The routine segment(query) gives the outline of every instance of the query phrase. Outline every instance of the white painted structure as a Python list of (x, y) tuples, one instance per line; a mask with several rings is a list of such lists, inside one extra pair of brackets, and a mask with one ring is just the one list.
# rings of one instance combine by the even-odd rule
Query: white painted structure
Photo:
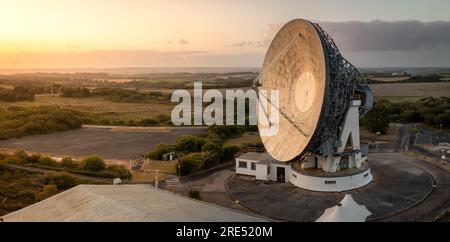
[(336, 152), (325, 157), (318, 155), (312, 155), (306, 160), (301, 162), (301, 166), (295, 168), (289, 163), (283, 163), (275, 160), (266, 153), (249, 152), (236, 158), (236, 173), (240, 175), (254, 176), (256, 180), (271, 181), (288, 182), (298, 187), (306, 190), (326, 192), (341, 192), (356, 189), (365, 186), (370, 183), (373, 179), (370, 168), (367, 162), (367, 152), (361, 152), (359, 125), (359, 107), (361, 103), (360, 99), (351, 101), (345, 118), (344, 125), (336, 145)]
[(368, 216), (372, 214), (364, 205), (360, 205), (354, 200), (350, 194), (346, 194), (342, 201), (337, 205), (333, 207), (329, 208), (324, 211), (323, 215), (316, 220), (316, 222), (365, 222)]

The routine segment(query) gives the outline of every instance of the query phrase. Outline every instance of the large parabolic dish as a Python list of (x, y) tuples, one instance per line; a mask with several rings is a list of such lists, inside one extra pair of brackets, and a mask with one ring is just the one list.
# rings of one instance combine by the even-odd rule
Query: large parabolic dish
[[(261, 74), (254, 85), (260, 90), (267, 90), (269, 94), (273, 90), (279, 90), (279, 106), (275, 107), (280, 111), (279, 128), (278, 133), (273, 136), (262, 136), (261, 138), (267, 151), (274, 159), (285, 162), (300, 158), (311, 151), (323, 155), (327, 155), (332, 152), (341, 125), (350, 100), (353, 96), (360, 95), (363, 103), (360, 109), (361, 116), (371, 108), (373, 95), (355, 67), (343, 58), (332, 40), (319, 25), (305, 20), (297, 19), (285, 24), (274, 38), (266, 54)], [(263, 124), (258, 121), (258, 128), (268, 128)]]

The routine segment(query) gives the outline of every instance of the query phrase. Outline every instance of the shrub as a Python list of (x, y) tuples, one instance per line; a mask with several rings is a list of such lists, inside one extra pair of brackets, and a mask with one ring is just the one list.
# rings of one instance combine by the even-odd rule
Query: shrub
[(191, 174), (195, 172), (199, 169), (200, 164), (185, 156), (182, 157), (178, 159), (177, 167), (179, 167), (179, 170), (180, 176), (183, 176)]
[(110, 165), (105, 169), (110, 172), (111, 172), (111, 175), (115, 178), (119, 178), (123, 179), (126, 178), (130, 178), (131, 176), (131, 172), (128, 170), (122, 165)]
[(42, 156), (41, 158), (40, 156), (38, 163), (39, 165), (48, 166), (54, 166), (56, 163), (53, 159), (47, 156)]
[(221, 153), (222, 145), (218, 143), (209, 141), (211, 142), (207, 142), (202, 148), (202, 152), (212, 152), (217, 154)]
[(162, 157), (163, 155), (168, 153), (174, 151), (175, 148), (172, 146), (163, 144), (159, 144), (156, 149), (150, 151), (147, 155), (148, 158), (156, 160), (162, 160)]
[(239, 150), (239, 148), (237, 146), (233, 145), (224, 145), (222, 149), (222, 159), (226, 161), (227, 160), (233, 159), (235, 155)]
[(39, 199), (45, 199), (51, 196), (56, 194), (58, 191), (58, 190), (57, 186), (53, 184), (48, 184), (50, 185), (45, 185), (42, 192), (39, 193)]
[(84, 170), (89, 171), (97, 172), (105, 169), (106, 167), (106, 165), (104, 161), (101, 157), (97, 156), (91, 156), (82, 160), (80, 164), (80, 169)]
[(195, 152), (199, 152), (203, 146), (207, 141), (207, 139), (203, 137), (194, 136), (188, 135), (182, 135), (177, 138), (176, 143), (176, 150), (182, 152), (190, 153)]
[(33, 203), (37, 201), (37, 198), (36, 193), (30, 190), (23, 190), (19, 191), (15, 199), (19, 200), (26, 203)]
[(8, 167), (7, 165), (8, 165), (6, 161), (2, 160), (0, 160), (0, 171), (6, 171)]
[(26, 162), (28, 157), (27, 153), (23, 150), (18, 150), (14, 153), (14, 157), (15, 156), (21, 160), (22, 162)]
[(19, 158), (15, 156), (7, 156), (5, 159), (6, 162), (12, 164), (17, 164), (22, 163), (22, 160)]
[(58, 172), (54, 173), (50, 173), (45, 175), (44, 180), (44, 184), (49, 185), (54, 185), (56, 186), (58, 190), (65, 190), (72, 187), (76, 185), (76, 181), (75, 180), (69, 173), (65, 172)]
[(30, 163), (38, 163), (41, 157), (41, 155), (39, 154), (33, 154), (27, 157), (27, 162)]
[(77, 169), (78, 167), (78, 163), (73, 160), (73, 159), (69, 157), (66, 157), (61, 160), (61, 166), (68, 169)]

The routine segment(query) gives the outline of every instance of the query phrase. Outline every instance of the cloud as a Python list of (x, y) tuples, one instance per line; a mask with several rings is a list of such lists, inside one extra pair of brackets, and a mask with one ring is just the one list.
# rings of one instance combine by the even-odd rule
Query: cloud
[(421, 22), (413, 20), (409, 21), (403, 21), (389, 22), (377, 20), (369, 22), (352, 21), (346, 22), (323, 22), (319, 23), (333, 38), (339, 47), (344, 50), (357, 51), (408, 51), (442, 49), (450, 49), (450, 21)]
[(184, 39), (179, 39), (178, 43), (179, 41), (179, 44), (184, 45), (190, 44), (188, 43), (190, 42)]
[(250, 46), (254, 46), (254, 43), (251, 41), (242, 41), (240, 42), (234, 43), (227, 45), (224, 46), (228, 48), (230, 47), (232, 48), (241, 47)]

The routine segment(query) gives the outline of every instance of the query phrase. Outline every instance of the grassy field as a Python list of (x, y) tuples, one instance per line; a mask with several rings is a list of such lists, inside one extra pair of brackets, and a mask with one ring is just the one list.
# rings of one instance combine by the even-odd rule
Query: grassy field
[(165, 104), (161, 103), (154, 104), (150, 103), (124, 103), (107, 101), (102, 98), (67, 98), (56, 96), (36, 96), (34, 102), (0, 102), (0, 108), (6, 108), (12, 106), (34, 107), (46, 105), (51, 106), (57, 106), (82, 112), (87, 114), (94, 119), (99, 120), (120, 121), (139, 120), (158, 117), (160, 115), (170, 115), (173, 105), (170, 103)]
[(450, 96), (450, 83), (444, 82), (440, 82), (438, 83), (403, 83), (381, 84), (374, 84), (370, 85), (370, 87), (374, 93), (377, 98), (382, 96), (393, 97), (406, 97), (411, 98), (416, 97), (433, 97)]

